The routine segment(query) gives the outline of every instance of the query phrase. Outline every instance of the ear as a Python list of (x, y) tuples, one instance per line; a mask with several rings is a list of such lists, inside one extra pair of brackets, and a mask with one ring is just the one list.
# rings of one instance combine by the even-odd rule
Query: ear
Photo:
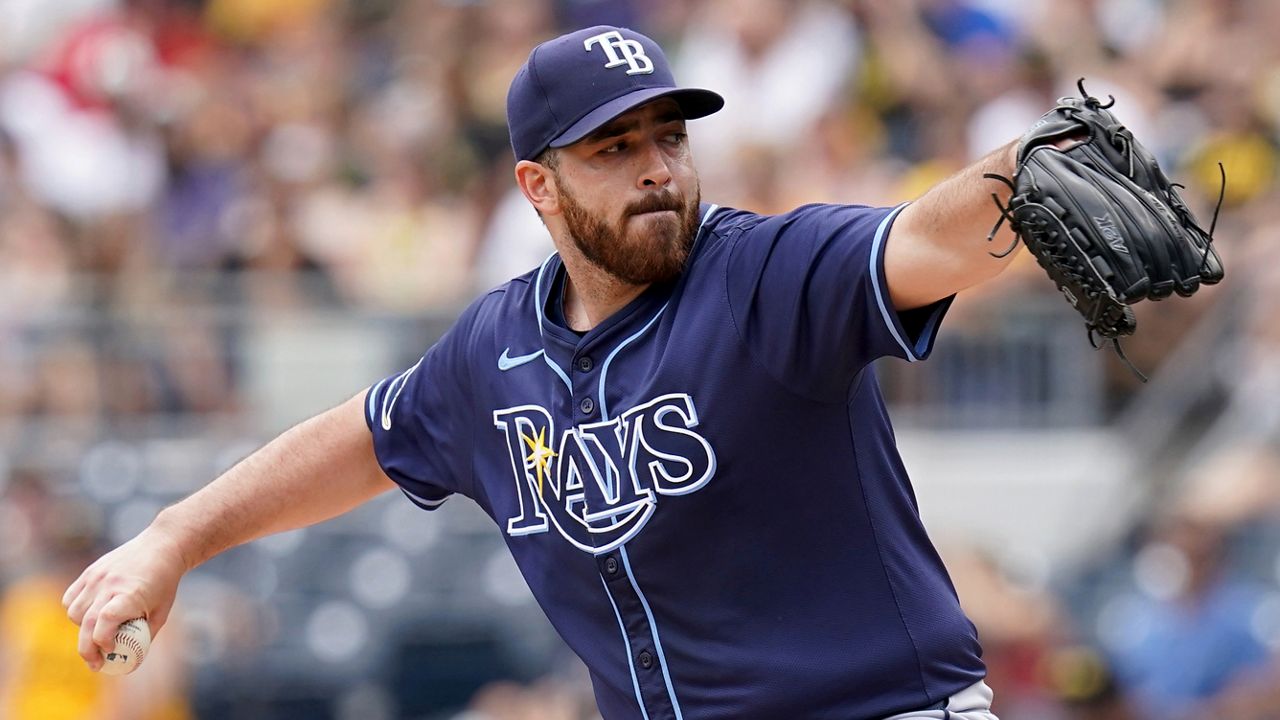
[(560, 214), (555, 174), (548, 167), (532, 161), (523, 160), (518, 162), (515, 167), (515, 175), (516, 181), (524, 195), (537, 211), (544, 216)]

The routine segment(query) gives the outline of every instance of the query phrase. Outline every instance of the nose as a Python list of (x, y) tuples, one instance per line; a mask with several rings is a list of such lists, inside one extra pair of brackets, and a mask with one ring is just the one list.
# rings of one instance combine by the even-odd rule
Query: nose
[(668, 163), (668, 159), (657, 142), (652, 141), (647, 143), (638, 155), (641, 171), (638, 176), (638, 185), (640, 189), (651, 190), (666, 187), (672, 181), (672, 174)]

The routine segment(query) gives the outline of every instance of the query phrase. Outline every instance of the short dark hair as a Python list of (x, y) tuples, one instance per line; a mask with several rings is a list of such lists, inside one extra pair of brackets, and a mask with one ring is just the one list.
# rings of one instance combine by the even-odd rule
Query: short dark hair
[[(560, 160), (558, 148), (548, 148), (538, 155), (533, 161), (551, 171), (553, 175), (559, 178), (558, 172), (559, 162)], [(535, 208), (540, 220), (545, 224), (541, 211)]]
[(549, 169), (553, 172), (558, 171), (559, 161), (559, 153), (557, 148), (549, 148), (545, 150), (534, 159), (535, 162)]

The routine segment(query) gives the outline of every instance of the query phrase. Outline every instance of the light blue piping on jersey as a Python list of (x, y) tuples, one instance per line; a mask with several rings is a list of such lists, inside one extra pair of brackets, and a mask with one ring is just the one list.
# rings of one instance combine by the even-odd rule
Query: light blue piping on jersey
[[(601, 411), (601, 421), (609, 421), (605, 394), (605, 384), (609, 367), (612, 361), (622, 349), (645, 333), (649, 328), (653, 326), (669, 305), (668, 300), (642, 328), (618, 344), (609, 354), (601, 367), (598, 389), (599, 407)], [(612, 473), (612, 466), (606, 462), (605, 472), (606, 487), (611, 495), (613, 491), (614, 481)]]
[(605, 384), (609, 367), (611, 363), (621, 350), (649, 330), (663, 313), (669, 305), (668, 300), (641, 329), (622, 341), (611, 351), (602, 365), (600, 375), (598, 396), (601, 413), (601, 419), (605, 421), (609, 420), (605, 395)]
[(383, 384), (387, 382), (387, 379), (383, 379), (370, 389), (367, 398), (367, 418), (371, 426), (375, 423), (375, 404), (377, 395)]
[(711, 204), (706, 212), (700, 221), (699, 230), (700, 231), (702, 227), (714, 212), (720, 208), (720, 206), (716, 204)]
[(402, 486), (400, 489), (408, 498), (426, 509), (434, 509), (439, 507), (445, 503), (453, 494), (448, 495), (443, 498), (433, 500), (425, 498), (410, 492)]
[[(670, 675), (655, 620), (648, 603), (636, 580), (631, 568), (628, 555), (624, 543), (619, 550), (628, 579), (640, 600), (648, 620), (665, 683), (677, 720), (683, 720), (682, 714)], [(602, 420), (606, 422), (609, 418), (605, 396), (605, 385), (608, 368), (613, 360), (622, 349), (637, 339), (652, 327), (669, 305), (668, 300), (642, 328), (618, 344), (606, 358), (601, 368), (598, 396)], [(628, 650), (628, 660), (638, 700), (644, 713), (644, 703), (639, 691), (638, 678), (635, 671), (631, 645), (621, 617), (606, 584), (605, 588), (620, 624)], [(704, 224), (720, 206), (712, 204), (700, 221), (699, 232)], [(612, 479), (610, 475), (606, 482), (612, 492)]]
[(623, 620), (606, 582), (601, 578), (607, 596), (617, 619), (627, 650), (626, 652), (635, 694), (644, 720), (648, 720), (647, 710), (640, 690), (638, 678), (634, 665), (631, 646)]
[[(609, 366), (621, 350), (649, 330), (670, 304), (668, 300), (644, 326), (635, 333), (622, 341), (609, 353), (601, 367), (598, 389), (598, 402), (601, 413), (601, 419), (606, 422), (610, 419), (608, 414), (605, 393), (605, 385)], [(709, 218), (720, 206), (712, 204), (701, 219), (698, 231), (700, 233), (702, 227)], [(613, 477), (609, 467), (606, 463), (606, 486), (609, 492), (613, 492)]]
[(535, 281), (535, 310), (540, 336), (543, 336), (543, 327), (544, 317), (542, 305), (541, 290), (542, 279), (547, 266), (556, 255), (553, 251), (543, 262), (540, 266)]
[[(547, 257), (539, 268), (535, 283), (535, 309), (539, 333), (545, 347), (545, 340), (543, 326), (545, 320), (542, 305), (543, 305), (541, 289), (545, 269), (557, 253), (553, 253)], [(545, 362), (559, 377), (572, 395), (572, 384), (566, 373), (544, 352), (541, 356)]]
[[(404, 373), (393, 379), (389, 378), (383, 379), (370, 389), (367, 396), (366, 408), (368, 421), (372, 426), (378, 422), (378, 410), (376, 406), (378, 395), (385, 384), (390, 391), (391, 384), (405, 377)], [(414, 494), (402, 486), (398, 489), (415, 504), (428, 509), (435, 509), (448, 500), (450, 496), (435, 500), (422, 497)], [(385, 397), (383, 403), (385, 407)]]
[(652, 630), (655, 647), (661, 667), (665, 682), (677, 720), (683, 720), (681, 710), (673, 686), (654, 618), (646, 599), (639, 587), (631, 568), (625, 544), (620, 549), (620, 554), (629, 580), (640, 600)]
[(883, 247), (886, 231), (890, 223), (902, 209), (906, 207), (908, 203), (903, 203), (892, 210), (882, 221), (876, 231), (870, 256), (870, 273), (877, 302), (883, 318), (890, 333), (904, 351), (909, 362), (915, 362), (919, 359), (913, 349), (906, 343), (897, 330), (897, 324), (892, 313), (887, 307), (879, 280), (879, 264), (878, 259)]
[(542, 358), (546, 363), (559, 377), (563, 382), (568, 390), (572, 393), (572, 384), (566, 373), (547, 356), (544, 352)]
[[(545, 274), (545, 270), (553, 258), (558, 254), (554, 251), (543, 261), (538, 270), (535, 282), (535, 310), (540, 337), (544, 338), (544, 332), (543, 327), (545, 320), (541, 290), (543, 278)], [(572, 393), (572, 383), (565, 371), (561, 368), (544, 353), (543, 358), (547, 365), (558, 375), (565, 385), (568, 390)], [(712, 204), (702, 218), (699, 225), (698, 232), (700, 232), (703, 226), (710, 217), (720, 206)], [(603, 371), (600, 396), (602, 402), (601, 406), (603, 409)], [(615, 349), (614, 354), (620, 349), (621, 345)], [(622, 345), (629, 343), (632, 338), (627, 340)], [(658, 310), (660, 315), (662, 310)], [(665, 309), (665, 303), (662, 309)], [(640, 332), (644, 332), (643, 328)], [(545, 338), (543, 344), (545, 345)]]
[[(647, 331), (662, 314), (669, 305), (669, 300), (657, 312), (641, 329), (618, 344), (606, 358), (601, 368), (598, 397), (602, 420), (609, 420), (605, 395), (605, 383), (609, 365), (618, 353), (626, 346), (635, 340)], [(706, 220), (720, 207), (717, 205), (711, 205), (700, 222), (699, 233)]]

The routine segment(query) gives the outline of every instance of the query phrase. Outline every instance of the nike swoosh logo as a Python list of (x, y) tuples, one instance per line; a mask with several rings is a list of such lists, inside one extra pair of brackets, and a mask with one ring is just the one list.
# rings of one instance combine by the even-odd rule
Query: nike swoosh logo
[(513, 358), (509, 356), (509, 348), (506, 348), (499, 357), (497, 363), (499, 370), (506, 371), (522, 365), (532, 361), (543, 355), (544, 350), (539, 350), (530, 354), (518, 356)]

